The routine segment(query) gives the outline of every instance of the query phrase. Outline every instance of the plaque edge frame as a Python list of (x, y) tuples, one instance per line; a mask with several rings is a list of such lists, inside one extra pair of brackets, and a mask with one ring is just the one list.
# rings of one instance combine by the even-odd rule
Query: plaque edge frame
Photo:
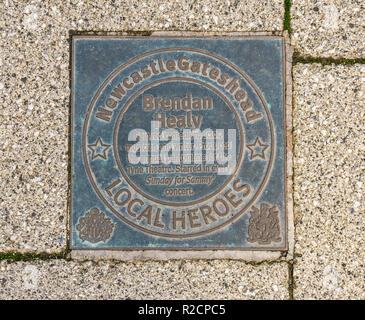
[[(255, 262), (292, 259), (294, 254), (294, 224), (293, 201), (293, 145), (292, 132), (293, 128), (292, 121), (292, 58), (294, 50), (290, 45), (290, 39), (287, 31), (281, 32), (211, 32), (189, 31), (159, 31), (147, 32), (131, 31), (121, 32), (69, 31), (70, 63), (69, 79), (70, 95), (69, 136), (69, 193), (67, 206), (68, 210), (67, 237), (67, 246), (72, 258), (76, 260), (92, 260), (109, 259), (129, 261), (134, 260), (163, 260), (186, 259), (226, 259), (241, 260), (249, 262)], [(168, 37), (197, 38), (205, 39), (214, 38), (261, 38), (282, 39), (283, 58), (282, 62), (283, 72), (284, 121), (285, 169), (285, 180), (284, 185), (286, 218), (285, 247), (271, 248), (260, 247), (242, 248), (78, 248), (72, 246), (72, 187), (73, 125), (74, 104), (73, 100), (74, 72), (74, 44), (76, 39), (99, 38), (124, 38), (128, 39), (143, 38), (170, 38)]]

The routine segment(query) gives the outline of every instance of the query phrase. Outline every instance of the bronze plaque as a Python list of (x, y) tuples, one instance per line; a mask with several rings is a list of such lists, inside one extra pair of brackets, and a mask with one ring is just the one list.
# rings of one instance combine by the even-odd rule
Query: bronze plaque
[(71, 219), (71, 249), (198, 249), (287, 250), (287, 216), (285, 76), (285, 43), (282, 37), (147, 37), (73, 36), (72, 45), (72, 184)]

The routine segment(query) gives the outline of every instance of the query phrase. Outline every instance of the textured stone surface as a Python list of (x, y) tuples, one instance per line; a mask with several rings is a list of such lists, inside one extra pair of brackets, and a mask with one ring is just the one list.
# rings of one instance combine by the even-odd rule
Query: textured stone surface
[(0, 156), (2, 160), (0, 166), (1, 189), (0, 204), (0, 252), (15, 250), (23, 252), (38, 251), (54, 252), (63, 250), (66, 246), (68, 142), (69, 106), (69, 30), (115, 31), (136, 30), (167, 30), (264, 31), (277, 31), (282, 29), (283, 1), (272, 1), (265, 3), (259, 3), (248, 1), (166, 1), (45, 1), (11, 1), (5, 0), (0, 7), (0, 99)]
[(294, 66), (294, 108), (293, 112), (294, 126), (294, 192), (296, 236), (295, 247), (295, 254), (299, 255), (294, 266), (294, 278), (295, 282), (294, 299), (365, 299), (365, 232), (364, 217), (365, 199), (364, 195), (365, 149), (365, 65), (322, 66), (317, 64), (299, 65)]
[[(98, 1), (43, 1), (15, 1), (4, 1), (0, 7), (0, 131), (0, 172), (1, 184), (0, 207), (0, 251), (62, 251), (66, 246), (69, 91), (69, 30), (122, 31), (127, 30), (264, 31), (281, 31), (283, 24), (284, 1), (163, 1), (114, 2)], [(364, 182), (364, 116), (365, 65), (323, 66), (315, 64), (299, 65), (294, 68), (294, 120), (295, 170), (296, 256), (294, 267), (294, 299), (365, 299)], [(256, 265), (226, 260), (217, 261), (117, 262), (112, 261), (82, 262), (59, 260), (19, 262), (0, 261), (0, 299), (25, 298), (85, 299), (90, 298), (184, 298), (289, 299), (287, 265), (283, 262)], [(364, 44), (364, 4), (359, 0), (308, 0), (304, 1), (294, 0), (291, 11), (292, 43), (300, 54), (309, 56), (358, 58), (365, 57)]]
[(90, 262), (78, 263), (61, 260), (39, 261), (10, 263), (5, 261), (0, 262), (0, 299), (148, 299), (288, 299), (287, 283), (288, 275), (286, 263), (251, 265), (240, 262), (228, 261), (195, 261), (143, 262), (128, 263), (114, 262)]
[(365, 58), (365, 47), (364, 43), (365, 33), (365, 6), (363, 0), (293, 0), (291, 10), (292, 44), (301, 55), (320, 57), (330, 57), (361, 58)]

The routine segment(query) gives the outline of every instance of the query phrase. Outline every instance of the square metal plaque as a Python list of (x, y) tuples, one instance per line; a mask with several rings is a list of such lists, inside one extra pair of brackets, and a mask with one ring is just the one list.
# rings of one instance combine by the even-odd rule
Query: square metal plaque
[(286, 90), (286, 45), (283, 37), (275, 36), (211, 35), (207, 36), (163, 33), (151, 36), (103, 36), (73, 35), (72, 40), (72, 114), (71, 127), (72, 161), (70, 233), (70, 247), (74, 250), (121, 250), (125, 252), (143, 250), (179, 252), (183, 251), (202, 252), (196, 257), (204, 257), (204, 251), (215, 252), (218, 257), (228, 256), (217, 252), (259, 251), (278, 252), (288, 250), (289, 211), (288, 204), (288, 160), (288, 116)]

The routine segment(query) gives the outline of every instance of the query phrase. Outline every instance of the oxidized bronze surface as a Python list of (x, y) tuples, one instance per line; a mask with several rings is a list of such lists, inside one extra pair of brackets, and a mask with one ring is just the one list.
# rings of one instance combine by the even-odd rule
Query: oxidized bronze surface
[(287, 244), (285, 105), (285, 59), (284, 40), (280, 37), (215, 37), (199, 38), (177, 37), (133, 37), (83, 36), (73, 36), (72, 47), (72, 187), (71, 212), (71, 249), (232, 249), (255, 250), (286, 250)]

